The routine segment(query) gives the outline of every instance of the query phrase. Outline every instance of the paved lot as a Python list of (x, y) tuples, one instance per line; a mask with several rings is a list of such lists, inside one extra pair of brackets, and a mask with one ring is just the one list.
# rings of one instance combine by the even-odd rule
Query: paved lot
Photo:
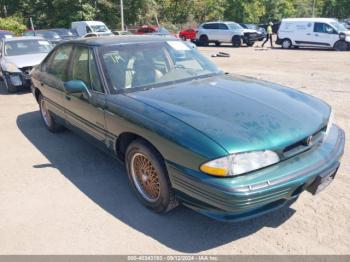
[[(182, 207), (167, 215), (154, 214), (141, 206), (130, 190), (124, 168), (71, 132), (54, 135), (45, 130), (39, 115), (38, 107), (30, 93), (6, 95), (1, 87), (0, 97), (0, 254), (164, 254), (201, 252), (211, 254), (350, 254), (350, 150), (347, 146), (342, 167), (336, 180), (326, 191), (314, 198), (306, 192), (292, 207), (252, 220), (234, 224), (223, 224), (209, 219)], [(324, 99), (333, 106), (336, 112), (335, 121), (350, 135), (350, 53), (340, 53), (329, 51), (291, 50), (287, 51), (255, 48), (208, 47), (199, 49), (208, 56), (217, 51), (229, 52), (232, 58), (211, 58), (226, 71), (250, 76), (283, 84)]]

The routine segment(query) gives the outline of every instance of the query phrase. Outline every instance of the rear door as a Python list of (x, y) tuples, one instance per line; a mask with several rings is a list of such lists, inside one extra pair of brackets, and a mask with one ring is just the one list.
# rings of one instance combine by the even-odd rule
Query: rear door
[(206, 29), (206, 33), (209, 39), (209, 41), (218, 41), (219, 37), (220, 37), (219, 30), (219, 24), (217, 23), (210, 23), (206, 24), (202, 27)]
[(55, 115), (64, 120), (65, 116), (64, 111), (64, 83), (67, 79), (67, 73), (69, 61), (73, 49), (72, 45), (63, 45), (55, 49), (55, 51), (48, 56), (42, 64), (40, 70), (33, 78), (34, 85), (39, 89), (47, 102), (48, 109)]
[(89, 97), (85, 94), (71, 94), (65, 93), (64, 100), (64, 105), (66, 109), (66, 122), (70, 125), (93, 138), (101, 145), (105, 143), (105, 116), (106, 94), (101, 81), (95, 55), (93, 49), (85, 46), (75, 46), (71, 61), (70, 71), (68, 75), (68, 80), (79, 80), (83, 81), (91, 93), (91, 97)]
[(231, 42), (231, 38), (232, 38), (230, 31), (227, 25), (223, 23), (219, 23), (218, 26), (218, 40), (222, 42)]

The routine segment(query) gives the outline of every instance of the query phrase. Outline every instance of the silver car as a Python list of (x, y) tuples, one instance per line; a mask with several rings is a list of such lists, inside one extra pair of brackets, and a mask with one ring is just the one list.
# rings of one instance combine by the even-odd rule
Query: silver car
[(0, 75), (4, 82), (4, 85), (9, 93), (18, 91), (22, 88), (27, 88), (31, 86), (30, 73), (33, 67), (41, 63), (41, 62), (51, 50), (53, 48), (50, 42), (40, 37), (13, 37), (11, 38), (5, 38), (0, 40)]

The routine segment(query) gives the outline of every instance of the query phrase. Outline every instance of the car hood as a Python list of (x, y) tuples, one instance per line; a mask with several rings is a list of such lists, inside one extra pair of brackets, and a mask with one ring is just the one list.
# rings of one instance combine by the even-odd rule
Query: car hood
[(330, 107), (325, 103), (313, 97), (291, 89), (267, 82), (260, 81), (244, 77), (226, 75), (176, 84), (169, 86), (156, 88), (144, 91), (129, 93), (127, 95), (148, 105), (172, 116), (206, 135), (218, 143), (229, 153), (245, 152), (256, 150), (282, 150), (286, 147), (300, 141), (317, 132), (326, 126), (330, 113)]
[(46, 57), (47, 53), (42, 53), (38, 54), (32, 54), (16, 56), (6, 56), (5, 61), (15, 65), (18, 68), (28, 67), (31, 66), (35, 66), (41, 63), (44, 58)]
[(257, 30), (251, 29), (243, 29), (243, 33), (257, 33)]

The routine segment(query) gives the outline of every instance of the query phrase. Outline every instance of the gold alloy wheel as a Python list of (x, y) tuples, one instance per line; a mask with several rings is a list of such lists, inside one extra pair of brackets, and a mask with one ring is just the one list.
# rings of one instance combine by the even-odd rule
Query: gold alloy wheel
[(156, 170), (148, 158), (144, 155), (140, 153), (135, 153), (132, 157), (130, 165), (131, 173), (133, 181), (138, 191), (142, 196), (145, 199), (150, 202), (155, 202), (159, 199), (160, 195), (160, 185), (159, 176)]

